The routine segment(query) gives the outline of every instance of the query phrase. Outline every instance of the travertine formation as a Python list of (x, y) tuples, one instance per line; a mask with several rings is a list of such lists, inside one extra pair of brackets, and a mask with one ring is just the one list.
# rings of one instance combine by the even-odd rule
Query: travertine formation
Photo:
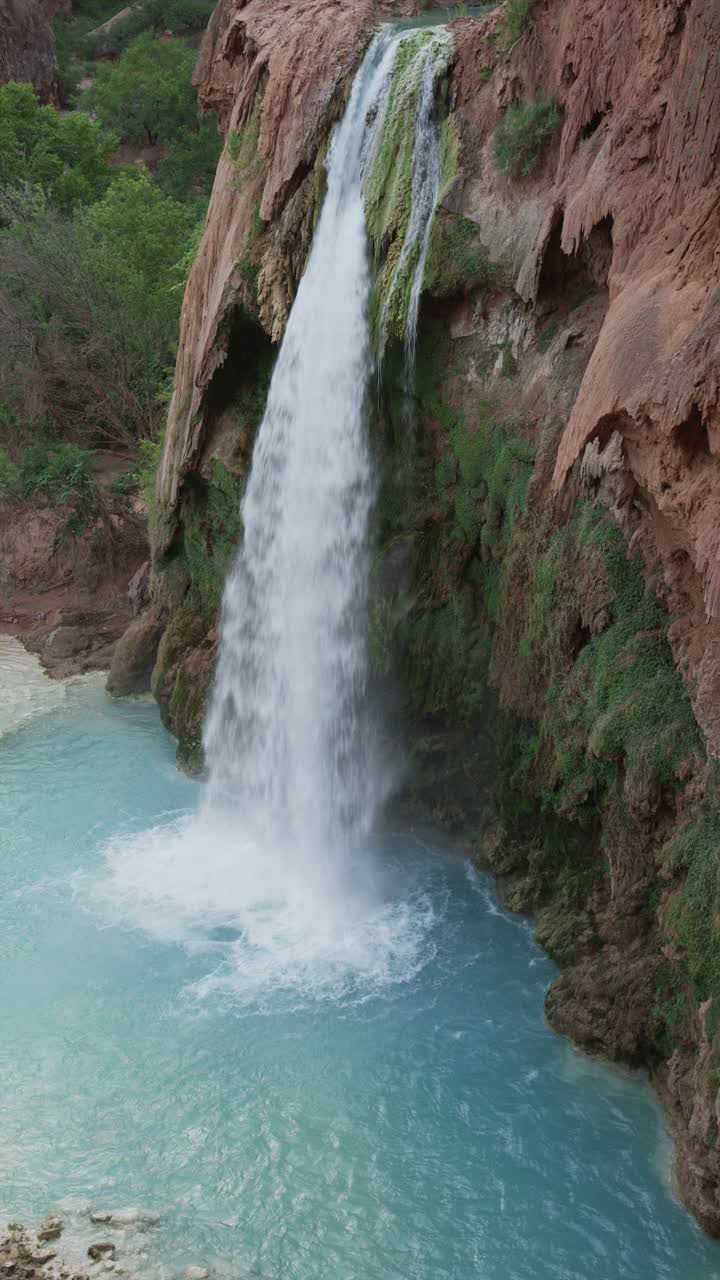
[(607, 246), (608, 311), (560, 443), (553, 479), (556, 490), (573, 484), (573, 469), (589, 442), (621, 434), (632, 498), (642, 510), (646, 551), (661, 558), (677, 661), (686, 671), (694, 708), (713, 753), (720, 750), (720, 521), (720, 50), (720, 11), (713, 0), (686, 0), (613, 5), (596, 0), (566, 0), (532, 8), (532, 24), (507, 60), (501, 61), (485, 91), (478, 93), (478, 77), (491, 58), (486, 39), (474, 23), (458, 23), (458, 109), (466, 139), (486, 137), (498, 108), (506, 105), (518, 91), (555, 94), (564, 110), (562, 134), (543, 171), (515, 192), (495, 171), (489, 149), (483, 176), (467, 184), (462, 211), (480, 222), (514, 226), (513, 244), (527, 249), (519, 270), (518, 291), (532, 306), (555, 272), (558, 286), (580, 248), (602, 232)]

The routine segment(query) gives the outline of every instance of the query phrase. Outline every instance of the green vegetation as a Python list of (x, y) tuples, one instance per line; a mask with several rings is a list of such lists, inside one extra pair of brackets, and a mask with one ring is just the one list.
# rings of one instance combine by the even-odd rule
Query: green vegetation
[(559, 325), (553, 322), (545, 327), (538, 335), (536, 344), (538, 351), (542, 354), (547, 352), (559, 331)]
[(60, 69), (63, 101), (68, 105), (76, 93), (79, 80), (92, 68), (91, 58), (99, 56), (118, 56), (141, 33), (150, 32), (160, 35), (170, 31), (175, 35), (192, 34), (203, 29), (211, 17), (216, 0), (135, 0), (125, 17), (113, 22), (109, 30), (97, 34), (97, 29), (119, 14), (123, 7), (117, 0), (74, 0), (72, 19), (62, 16), (55, 19), (53, 25)]
[(99, 65), (92, 83), (83, 96), (82, 105), (94, 115), (104, 127), (114, 129), (122, 139), (154, 146), (162, 139), (169, 141), (198, 126), (198, 111), (191, 79), (196, 55), (180, 40), (163, 40), (149, 32), (139, 36), (117, 63)]
[[(376, 272), (371, 302), (371, 312), (377, 337), (380, 338), (380, 321), (384, 317), (384, 338), (387, 343), (403, 335), (409, 300), (409, 291), (417, 261), (419, 245), (406, 255), (401, 267), (401, 257), (411, 211), (411, 184), (415, 113), (420, 85), (423, 51), (432, 37), (431, 30), (421, 30), (402, 42), (397, 56), (394, 76), (381, 136), (373, 161), (366, 193), (366, 216)], [(446, 136), (445, 155), (449, 156), (450, 142)]]
[(189, 488), (183, 504), (184, 550), (191, 581), (189, 598), (193, 607), (209, 621), (214, 620), (219, 612), (225, 580), (240, 534), (240, 482), (218, 460), (212, 460), (208, 481), (196, 480)]
[[(661, 861), (666, 872), (682, 877), (679, 890), (671, 899), (664, 917), (664, 925), (674, 948), (681, 950), (687, 978), (696, 1004), (713, 997), (717, 1023), (717, 1013), (720, 1009), (720, 930), (718, 926), (720, 901), (718, 874), (720, 855), (720, 781), (717, 763), (712, 763), (705, 795), (661, 852)], [(675, 1009), (679, 1005), (675, 995)]]
[[(421, 413), (437, 425), (433, 433), (423, 433), (425, 447), (432, 451), (418, 459), (423, 497), (413, 511), (420, 530), (419, 562), (426, 566), (419, 595), (411, 616), (408, 635), (408, 696), (413, 715), (452, 713), (456, 718), (473, 714), (486, 698), (489, 643), (497, 612), (501, 567), (517, 521), (525, 508), (529, 483), (533, 472), (534, 449), (523, 433), (523, 425), (504, 414), (492, 395), (474, 395), (471, 412), (450, 404), (445, 389), (453, 377), (454, 359), (441, 326), (426, 324), (421, 331), (418, 353), (417, 395)], [(407, 529), (407, 509), (388, 483), (381, 500), (388, 529)], [(385, 366), (386, 384), (391, 392), (391, 410), (395, 414), (391, 380), (397, 377), (395, 351), (389, 351)]]
[[(720, 783), (699, 806), (688, 807), (687, 779), (701, 777), (706, 764), (702, 740), (668, 641), (668, 620), (638, 556), (629, 556), (623, 533), (600, 502), (581, 501), (564, 519), (531, 480), (536, 466), (529, 428), (501, 407), (512, 391), (497, 373), (514, 373), (507, 349), (483, 347), (477, 336), (451, 339), (442, 324), (425, 317), (419, 336), (416, 391), (419, 431), (412, 493), (388, 473), (380, 500), (385, 536), (412, 535), (421, 572), (408, 614), (381, 601), (373, 619), (373, 655), (378, 670), (403, 660), (407, 713), (419, 730), (421, 802), (453, 823), (482, 809), (482, 791), (491, 778), (500, 827), (482, 857), (507, 875), (506, 900), (518, 909), (538, 912), (538, 938), (561, 965), (571, 961), (579, 945), (593, 946), (592, 896), (608, 873), (608, 858), (621, 876), (635, 838), (651, 863), (654, 850), (633, 815), (658, 811), (666, 822), (675, 807), (687, 816), (660, 853), (668, 890), (660, 915), (667, 945), (683, 959), (648, 966), (648, 1035), (657, 1035), (658, 1050), (679, 1043), (700, 1000), (715, 998), (720, 1079), (720, 898), (717, 874), (720, 839)], [(388, 416), (398, 437), (402, 425), (396, 350), (390, 349), (383, 364)], [(461, 750), (465, 772), (446, 782), (446, 750)], [(490, 763), (480, 744), (483, 733), (491, 735), (497, 755)], [(646, 905), (648, 929), (662, 894)], [(470, 389), (465, 373), (471, 361), (476, 379)], [(547, 476), (547, 456), (540, 455), (539, 475)], [(429, 734), (423, 757), (423, 729)]]
[(19, 465), (12, 463), (4, 450), (0, 449), (0, 504), (33, 497), (42, 499), (65, 516), (57, 541), (60, 546), (68, 539), (84, 531), (101, 516), (106, 505), (92, 472), (92, 454), (77, 445), (40, 439), (34, 442), (26, 451)]
[[(98, 445), (128, 451), (128, 471), (111, 491), (119, 501), (137, 489), (149, 498), (160, 431), (169, 398), (183, 288), (202, 230), (207, 199), (221, 146), (212, 112), (201, 122), (191, 81), (196, 52), (179, 39), (157, 39), (157, 31), (200, 29), (213, 6), (201, 0), (155, 0), (135, 5), (131, 16), (144, 30), (116, 63), (88, 64), (87, 33), (118, 12), (111, 0), (76, 0), (72, 20), (55, 22), (60, 58), (70, 79), (96, 73), (84, 100), (96, 118), (81, 111), (60, 113), (39, 104), (29, 85), (10, 85), (0, 90), (0, 448), (4, 449), (0, 483), (5, 501), (34, 496), (53, 502), (52, 493), (62, 491), (50, 465), (35, 488), (29, 479), (39, 441), (52, 461), (66, 449), (88, 455)], [(132, 164), (112, 163), (119, 140), (129, 149), (154, 145), (155, 172)], [(78, 513), (90, 491), (77, 474)]]
[(61, 437), (88, 445), (101, 444), (126, 447), (156, 433), (163, 411), (163, 401), (171, 369), (181, 299), (175, 267), (196, 231), (194, 211), (164, 195), (147, 174), (132, 170), (117, 174), (105, 197), (68, 220), (37, 196), (7, 193), (4, 206), (11, 222), (0, 235), (0, 335), (4, 341), (0, 358), (0, 398), (23, 427), (12, 434), (16, 447), (33, 438), (38, 386), (43, 388), (42, 414), (50, 419)]
[[(667, 617), (644, 580), (639, 557), (628, 558), (622, 534), (600, 505), (580, 504), (570, 525), (553, 534), (535, 562), (519, 645), (519, 659), (531, 670), (544, 663), (549, 678), (542, 719), (544, 802), (566, 817), (576, 817), (580, 807), (611, 789), (621, 769), (630, 787), (642, 790), (652, 785), (675, 785), (691, 759), (703, 756), (700, 735), (667, 640)], [(605, 573), (613, 616), (599, 632), (583, 637), (576, 654), (568, 650), (576, 608), (571, 585), (573, 572), (578, 563), (595, 565), (594, 573)]]
[(506, 41), (508, 45), (514, 43), (522, 34), (528, 24), (529, 13), (533, 0), (505, 0), (505, 23)]
[[(106, 55), (123, 51), (133, 39), (143, 32), (150, 31), (160, 35), (168, 31), (176, 34), (200, 31), (207, 25), (215, 6), (215, 0), (137, 0), (130, 7), (130, 13), (121, 21), (114, 23), (111, 30), (92, 42), (96, 51)], [(117, 4), (113, 5), (114, 12), (118, 12)]]
[(494, 139), (494, 151), (498, 170), (512, 178), (519, 178), (530, 174), (539, 166), (546, 142), (559, 126), (561, 117), (557, 99), (543, 97), (530, 101), (515, 101), (507, 109), (497, 126)]
[(82, 114), (59, 115), (51, 106), (41, 106), (30, 85), (10, 83), (0, 90), (0, 202), (3, 195), (20, 187), (39, 189), (56, 208), (67, 214), (104, 196), (113, 178), (107, 162), (117, 143), (117, 136)]
[(454, 117), (448, 115), (441, 123), (439, 137), (440, 187), (440, 199), (444, 195), (450, 185), (460, 171), (461, 167), (460, 154), (460, 141)]
[(487, 292), (494, 292), (504, 287), (508, 274), (504, 263), (491, 261), (488, 250), (482, 240), (480, 227), (476, 223), (440, 208), (434, 218), (425, 270), (424, 284), (428, 292), (436, 297), (459, 297), (478, 289)]

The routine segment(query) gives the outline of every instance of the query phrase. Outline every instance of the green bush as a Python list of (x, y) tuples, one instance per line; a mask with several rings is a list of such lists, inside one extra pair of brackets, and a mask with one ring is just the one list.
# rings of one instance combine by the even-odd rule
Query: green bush
[(64, 213), (101, 199), (109, 187), (114, 175), (107, 162), (110, 155), (117, 145), (117, 137), (80, 112), (62, 116), (50, 106), (41, 106), (30, 85), (10, 83), (0, 90), (0, 222), (3, 217), (2, 203), (4, 195), (20, 185), (39, 188)]
[(79, 534), (97, 519), (100, 507), (99, 491), (91, 466), (91, 454), (85, 449), (71, 443), (56, 443), (38, 439), (27, 449), (18, 464), (11, 463), (4, 451), (0, 450), (0, 500), (18, 500), (33, 497), (43, 500), (66, 516), (58, 541), (63, 542), (68, 537)]
[(20, 496), (21, 490), (21, 477), (20, 468), (10, 460), (5, 450), (0, 447), (0, 499), (6, 500)]
[(451, 213), (441, 208), (436, 212), (432, 227), (424, 277), (424, 287), (435, 297), (449, 297), (465, 295), (475, 289), (491, 292), (502, 288), (508, 274), (504, 263), (492, 261), (487, 248), (482, 239), (481, 228), (469, 219)]
[(532, 101), (522, 102), (516, 101), (506, 110), (495, 131), (494, 150), (498, 169), (512, 178), (527, 176), (535, 170), (540, 162), (546, 141), (557, 129), (560, 123), (560, 110), (556, 98), (541, 97)]
[(196, 131), (188, 131), (171, 143), (166, 156), (159, 164), (155, 172), (156, 180), (165, 192), (177, 200), (188, 201), (192, 196), (203, 202), (209, 198), (222, 148), (222, 139), (218, 131), (216, 114), (210, 110), (201, 120)]
[(670, 926), (674, 946), (680, 945), (686, 966), (698, 1002), (720, 995), (720, 930), (718, 926), (718, 868), (720, 864), (720, 816), (718, 812), (718, 789), (716, 776), (714, 785), (697, 810), (673, 837), (662, 853), (667, 869), (683, 875), (682, 888), (672, 900), (667, 915), (666, 924)]
[(183, 506), (184, 550), (191, 578), (190, 598), (194, 607), (209, 620), (216, 618), (221, 604), (225, 581), (240, 534), (241, 527), (240, 506), (240, 481), (217, 460), (212, 460), (208, 482), (196, 483), (187, 490)]
[(134, 170), (117, 176), (104, 199), (68, 220), (36, 200), (20, 201), (13, 224), (0, 236), (0, 388), (22, 418), (37, 386), (43, 386), (44, 408), (63, 436), (88, 442), (124, 445), (155, 434), (164, 409), (161, 397), (173, 362), (182, 295), (178, 285), (178, 263), (186, 259), (197, 232), (195, 211), (165, 195), (145, 172)]
[[(703, 756), (700, 738), (686, 691), (675, 666), (667, 637), (667, 617), (644, 579), (640, 559), (628, 557), (623, 535), (601, 505), (579, 504), (571, 523), (553, 533), (530, 557), (517, 656), (527, 682), (546, 686), (540, 721), (544, 778), (542, 799), (548, 808), (571, 819), (612, 789), (622, 774), (631, 788), (643, 791), (650, 786), (674, 786), (689, 762)], [(583, 573), (606, 575), (612, 614), (606, 626), (596, 633), (578, 637), (578, 606), (573, 587), (579, 562)]]
[(507, 34), (507, 41), (510, 45), (519, 38), (526, 26), (533, 0), (505, 0), (505, 30)]

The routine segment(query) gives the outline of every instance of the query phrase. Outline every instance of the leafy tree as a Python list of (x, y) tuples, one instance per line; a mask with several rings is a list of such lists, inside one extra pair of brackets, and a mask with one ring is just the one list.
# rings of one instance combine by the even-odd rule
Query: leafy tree
[(38, 399), (63, 439), (126, 445), (155, 433), (163, 411), (163, 396), (173, 361), (182, 293), (176, 269), (196, 234), (194, 210), (167, 197), (145, 172), (122, 173), (102, 201), (68, 219), (31, 194), (19, 192), (5, 199), (5, 218), (11, 223), (0, 237), (0, 397), (26, 420), (38, 411)]
[(178, 200), (198, 199), (205, 200), (209, 197), (223, 145), (218, 131), (216, 115), (211, 110), (203, 117), (197, 132), (185, 134), (169, 147), (167, 155), (157, 167), (156, 174), (157, 181), (164, 190)]
[(41, 106), (30, 85), (10, 83), (0, 90), (0, 188), (14, 187), (21, 182), (40, 187), (58, 208), (67, 212), (101, 198), (108, 189), (113, 175), (106, 161), (117, 145), (117, 137), (81, 113), (60, 116), (51, 106)]
[(95, 232), (109, 254), (117, 255), (125, 270), (130, 270), (138, 275), (148, 293), (172, 291), (175, 281), (173, 270), (192, 237), (196, 221), (193, 211), (164, 193), (144, 170), (129, 168), (113, 183), (104, 199), (87, 211), (84, 220)]
[(115, 129), (122, 139), (152, 145), (176, 138), (185, 132), (198, 130), (199, 118), (192, 78), (196, 54), (180, 40), (164, 40), (147, 31), (136, 39), (117, 63), (100, 66), (91, 85), (83, 96), (83, 103), (105, 127)]

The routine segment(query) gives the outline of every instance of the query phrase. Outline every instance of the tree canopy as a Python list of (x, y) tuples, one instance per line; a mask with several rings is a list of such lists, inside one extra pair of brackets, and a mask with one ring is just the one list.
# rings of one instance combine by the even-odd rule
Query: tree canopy
[(106, 128), (115, 130), (122, 139), (156, 145), (160, 140), (171, 141), (188, 131), (198, 131), (199, 117), (192, 77), (196, 55), (182, 40), (161, 38), (151, 32), (145, 32), (136, 39), (116, 63), (100, 65), (92, 83), (83, 96), (83, 105)]
[(12, 188), (21, 183), (40, 188), (57, 208), (67, 213), (79, 206), (88, 205), (104, 195), (112, 180), (112, 171), (106, 162), (117, 146), (118, 136), (79, 112), (61, 116), (50, 106), (41, 106), (30, 85), (11, 83), (0, 89), (0, 188)]

